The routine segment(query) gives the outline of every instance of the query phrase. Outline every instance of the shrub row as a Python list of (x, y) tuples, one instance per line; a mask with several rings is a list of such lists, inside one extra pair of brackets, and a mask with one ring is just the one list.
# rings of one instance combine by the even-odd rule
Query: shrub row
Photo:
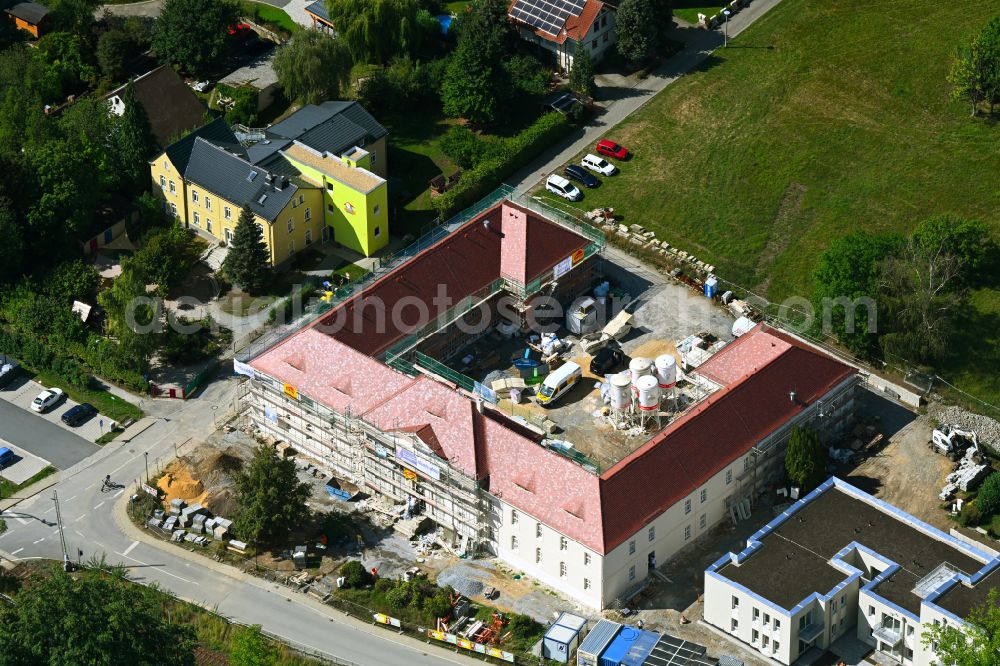
[(442, 219), (473, 203), (500, 185), (505, 178), (528, 163), (557, 140), (569, 134), (573, 127), (563, 114), (551, 112), (543, 115), (521, 133), (509, 138), (498, 138), (490, 141), (486, 150), (474, 167), (464, 172), (456, 186), (431, 201)]

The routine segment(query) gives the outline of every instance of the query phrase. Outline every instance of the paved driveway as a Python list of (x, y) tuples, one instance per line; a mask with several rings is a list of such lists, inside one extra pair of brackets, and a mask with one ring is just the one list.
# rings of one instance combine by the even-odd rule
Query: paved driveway
[[(37, 419), (47, 421), (60, 428), (68, 431), (88, 441), (93, 442), (110, 429), (110, 419), (99, 414), (80, 425), (72, 428), (62, 423), (61, 416), (72, 407), (79, 403), (67, 398), (58, 403), (43, 414), (37, 414), (30, 411), (30, 405), (37, 395), (47, 388), (36, 382), (22, 379), (13, 381), (5, 390), (0, 391), (0, 399), (29, 412)], [(0, 429), (0, 437), (4, 433)]]
[(99, 450), (98, 446), (81, 436), (93, 434), (93, 440), (97, 435), (99, 416), (77, 429), (70, 429), (59, 421), (59, 416), (74, 403), (70, 401), (60, 403), (55, 409), (44, 415), (34, 414), (27, 407), (42, 388), (33, 382), (27, 382), (14, 391), (0, 391), (0, 437), (34, 455), (47, 460), (58, 469), (68, 468)]

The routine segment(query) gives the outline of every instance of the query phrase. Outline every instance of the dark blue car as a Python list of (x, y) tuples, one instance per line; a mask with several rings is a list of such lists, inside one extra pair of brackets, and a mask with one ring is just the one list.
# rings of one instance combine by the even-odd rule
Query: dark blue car
[(578, 181), (586, 187), (591, 188), (597, 187), (601, 181), (580, 165), (571, 164), (566, 166), (564, 172), (567, 178)]
[(5, 467), (14, 461), (15, 455), (11, 449), (4, 447), (0, 447), (0, 469)]
[(67, 425), (73, 427), (80, 425), (94, 416), (97, 412), (96, 408), (87, 403), (82, 403), (71, 408), (62, 415), (61, 420)]

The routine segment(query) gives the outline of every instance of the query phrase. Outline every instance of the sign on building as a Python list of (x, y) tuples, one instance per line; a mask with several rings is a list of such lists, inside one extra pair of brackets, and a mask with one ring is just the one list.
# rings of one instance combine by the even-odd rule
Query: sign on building
[(285, 383), (283, 386), (283, 390), (284, 394), (296, 400), (299, 398), (297, 388), (296, 388), (289, 384)]
[(428, 462), (420, 460), (413, 452), (398, 445), (396, 447), (396, 457), (397, 461), (424, 475), (436, 480), (440, 480), (440, 471), (438, 467)]

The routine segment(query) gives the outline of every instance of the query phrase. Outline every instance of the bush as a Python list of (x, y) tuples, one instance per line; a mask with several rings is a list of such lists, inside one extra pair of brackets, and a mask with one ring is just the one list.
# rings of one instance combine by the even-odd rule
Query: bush
[(547, 93), (550, 75), (548, 70), (535, 56), (528, 54), (519, 54), (512, 56), (504, 65), (517, 91), (523, 95), (539, 97)]
[(401, 610), (409, 605), (413, 597), (413, 591), (409, 585), (405, 583), (389, 591), (386, 595), (386, 601), (390, 607), (396, 610)]
[(551, 111), (541, 116), (530, 126), (514, 137), (497, 139), (490, 147), (489, 151), (475, 167), (463, 174), (458, 184), (450, 190), (432, 200), (434, 206), (442, 217), (446, 217), (454, 211), (470, 204), (498, 186), (506, 177), (532, 160), (555, 141), (569, 133), (572, 127), (564, 115)]
[(395, 58), (388, 67), (377, 70), (360, 82), (357, 93), (360, 103), (369, 108), (378, 108), (390, 113), (405, 113), (416, 105), (439, 104), (440, 89), (446, 63), (445, 59), (434, 60), (428, 63), (413, 60), (407, 57)]
[(975, 503), (982, 516), (992, 516), (1000, 511), (1000, 474), (993, 473), (986, 478), (979, 489)]
[(395, 579), (387, 578), (380, 578), (375, 582), (374, 587), (375, 592), (381, 594), (385, 594), (395, 589), (397, 585), (397, 581)]
[(440, 147), (445, 154), (464, 169), (468, 169), (477, 165), (488, 151), (488, 143), (466, 127), (458, 126), (453, 126), (443, 135), (440, 141)]
[(250, 86), (233, 87), (221, 83), (216, 85), (216, 102), (222, 95), (233, 100), (232, 106), (225, 112), (225, 119), (232, 124), (241, 124), (251, 126), (256, 126), (258, 119), (258, 92)]
[(344, 587), (351, 588), (362, 588), (367, 586), (371, 581), (371, 575), (362, 563), (356, 560), (352, 560), (344, 564), (340, 569), (340, 573), (344, 578)]
[(966, 527), (971, 527), (981, 524), (983, 517), (983, 513), (979, 507), (975, 502), (966, 502), (963, 507), (958, 519), (961, 526)]

